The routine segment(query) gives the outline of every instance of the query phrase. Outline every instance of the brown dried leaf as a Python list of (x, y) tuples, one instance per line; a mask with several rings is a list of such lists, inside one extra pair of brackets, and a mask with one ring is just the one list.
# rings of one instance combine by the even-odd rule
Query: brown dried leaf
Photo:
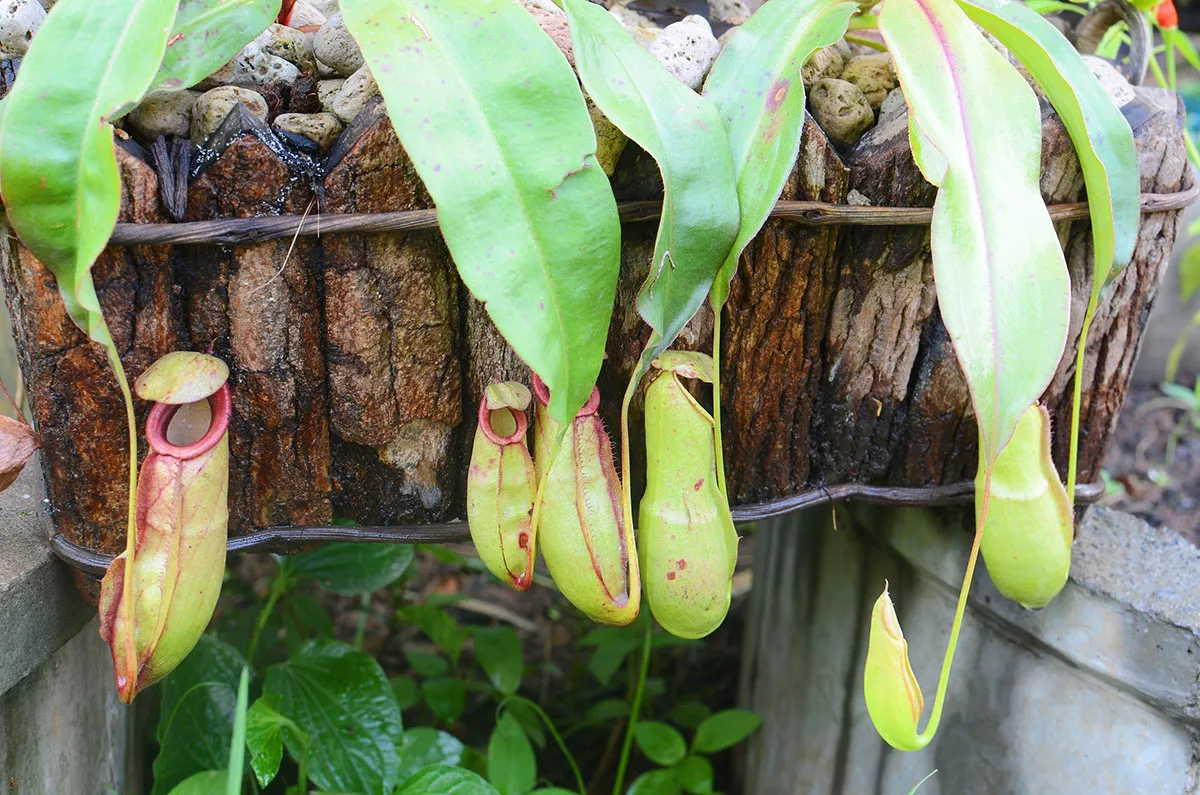
[(15, 480), (28, 460), (40, 446), (41, 441), (39, 436), (28, 424), (0, 415), (0, 491), (7, 489)]

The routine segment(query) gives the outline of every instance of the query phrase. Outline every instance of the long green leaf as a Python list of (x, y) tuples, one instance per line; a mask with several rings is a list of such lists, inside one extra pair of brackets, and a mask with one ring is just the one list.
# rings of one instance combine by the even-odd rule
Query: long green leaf
[(246, 736), (250, 670), (249, 666), (244, 666), (241, 673), (237, 695), (236, 708), (229, 754), (229, 764), (227, 771), (225, 791), (226, 795), (240, 795), (244, 769), (246, 742)]
[(1094, 246), (1094, 274), (1093, 293), (1098, 294), (1129, 261), (1134, 252), (1139, 222), (1139, 179), (1134, 138), (1129, 124), (1069, 41), (1046, 19), (1020, 3), (1003, 0), (959, 0), (959, 5), (969, 18), (997, 38), (1020, 62), (1043, 89), (1071, 137), (1080, 161), (1087, 191)]
[(834, 43), (844, 34), (850, 14), (857, 10), (857, 3), (835, 0), (773, 0), (756, 11), (724, 48), (704, 86), (704, 94), (717, 108), (727, 134), (735, 172), (740, 210), (740, 224), (737, 237), (711, 289), (714, 308), (723, 306), (742, 251), (760, 231), (795, 165), (804, 122), (805, 90), (800, 75), (801, 67), (816, 49)]
[(670, 345), (703, 302), (738, 230), (739, 214), (738, 198), (728, 141), (720, 117), (711, 103), (679, 81), (633, 40), (621, 24), (601, 7), (585, 0), (565, 0), (575, 61), (583, 86), (607, 118), (658, 161), (664, 184), (664, 203), (649, 274), (637, 297), (637, 310), (657, 334), (646, 355), (649, 360)]
[(562, 424), (568, 423), (590, 394), (601, 365), (619, 266), (619, 221), (611, 188), (595, 160), (596, 140), (578, 83), (562, 54), (527, 12), (512, 0), (343, 0), (342, 12), (380, 86), (396, 131), (437, 206), (441, 229), (465, 285), (483, 302), (502, 335), (552, 390), (551, 415)]
[(178, 11), (154, 85), (154, 90), (169, 90), (182, 89), (196, 84), (233, 58), (245, 45), (261, 33), (279, 14), (282, 0), (179, 0)]
[(1035, 95), (1018, 73), (983, 37), (953, 0), (885, 0), (878, 24), (893, 56), (909, 107), (915, 160), (927, 178), (939, 187), (931, 230), (935, 280), (941, 313), (969, 386), (981, 433), (980, 463), (989, 467), (1012, 434), (1020, 414), (1046, 389), (1064, 350), (1069, 319), (1070, 284), (1062, 251), (1039, 191), (1040, 115)]
[[(106, 244), (119, 215), (120, 183), (110, 118), (143, 97), (161, 61), (178, 4), (164, 0), (59, 0), (44, 22), (23, 63), (20, 78), (6, 97), (0, 128), (0, 194), (4, 197), (8, 218), (20, 239), (54, 274), (68, 315), (89, 337), (103, 346), (125, 402), (129, 449), (126, 560), (126, 571), (134, 571), (136, 548), (135, 496), (137, 479), (137, 436), (132, 397), (116, 347), (102, 313), (90, 269)], [(127, 626), (133, 626), (134, 576), (126, 576), (122, 603)], [(136, 659), (132, 632), (127, 634), (125, 656), (131, 667)], [(138, 673), (130, 668), (116, 674), (131, 681)]]

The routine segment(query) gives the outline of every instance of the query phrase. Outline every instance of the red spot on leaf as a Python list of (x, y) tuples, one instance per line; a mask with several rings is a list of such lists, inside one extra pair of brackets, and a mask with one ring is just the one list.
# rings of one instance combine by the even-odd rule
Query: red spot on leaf
[(676, 572), (674, 571), (668, 571), (667, 575), (666, 575), (668, 580), (674, 580), (676, 577)]
[(519, 544), (519, 548), (524, 549), (528, 548), (529, 540), (529, 535), (526, 531), (519, 534), (518, 540)]
[(693, 487), (696, 492), (700, 491), (704, 484), (704, 478), (699, 478), (696, 482)]
[(166, 43), (168, 47), (176, 43), (184, 38), (184, 35), (181, 33), (177, 33), (170, 37)]
[(679, 559), (676, 561), (676, 565), (679, 570), (684, 570), (687, 566), (686, 559)]
[(790, 81), (786, 80), (779, 80), (772, 87), (771, 95), (767, 103), (767, 107), (771, 110), (777, 110), (781, 105), (788, 93), (790, 86)]

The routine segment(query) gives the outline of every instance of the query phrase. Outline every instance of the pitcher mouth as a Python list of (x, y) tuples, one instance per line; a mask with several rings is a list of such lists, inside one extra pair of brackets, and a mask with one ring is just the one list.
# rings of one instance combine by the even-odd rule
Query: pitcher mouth
[[(600, 395), (598, 387), (594, 386), (588, 399), (576, 415), (577, 418), (589, 416), (597, 413), (600, 403)], [(549, 388), (535, 372), (532, 380), (534, 393), (541, 406), (547, 406), (551, 400)]]
[[(525, 437), (528, 426), (528, 420), (524, 411), (519, 411), (510, 407), (495, 409), (488, 409), (485, 401), (481, 401), (478, 416), (479, 427), (487, 439), (498, 445), (507, 445), (521, 442)], [(505, 436), (495, 432), (491, 424), (491, 415), (498, 411), (507, 411), (514, 416), (516, 427), (512, 434)]]
[(146, 439), (154, 453), (173, 457), (184, 460), (193, 459), (211, 450), (226, 433), (231, 416), (231, 392), (227, 382), (220, 389), (207, 398), (211, 412), (210, 426), (202, 438), (190, 445), (182, 446), (173, 445), (167, 439), (167, 429), (172, 419), (181, 406), (177, 404), (155, 403), (150, 412), (146, 422)]

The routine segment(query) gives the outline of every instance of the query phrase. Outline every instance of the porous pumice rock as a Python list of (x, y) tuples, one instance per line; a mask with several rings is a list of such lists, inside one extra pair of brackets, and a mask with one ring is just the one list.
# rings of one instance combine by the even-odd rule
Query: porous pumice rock
[(356, 117), (370, 99), (379, 94), (378, 86), (370, 71), (368, 66), (364, 65), (348, 78), (344, 82), (333, 95), (329, 97), (328, 110), (338, 117), (341, 121), (348, 124)]
[(299, 68), (288, 60), (268, 52), (265, 48), (268, 32), (264, 33), (246, 45), (233, 60), (234, 70), (231, 83), (253, 83), (261, 85), (276, 84), (292, 85), (298, 79), (301, 73)]
[(160, 91), (149, 93), (129, 114), (127, 118), (129, 127), (136, 137), (145, 142), (152, 142), (161, 136), (172, 136), (185, 137), (189, 135), (193, 108), (201, 92), (197, 91), (186, 90), (182, 91)]
[(635, 41), (645, 48), (649, 48), (650, 45), (662, 31), (661, 27), (646, 17), (628, 8), (622, 3), (616, 3), (609, 9), (609, 13), (621, 23)]
[(699, 15), (691, 15), (664, 28), (650, 45), (649, 52), (670, 72), (679, 80), (694, 90), (699, 90), (709, 70), (721, 50), (721, 46), (713, 35), (708, 21)]
[(303, 113), (287, 113), (278, 115), (271, 124), (275, 129), (303, 137), (317, 144), (322, 153), (336, 141), (343, 128), (341, 121), (332, 113), (322, 112), (309, 114)]
[(840, 50), (834, 44), (816, 50), (801, 68), (801, 74), (803, 85), (807, 89), (822, 79), (841, 77), (844, 66), (844, 59)]
[(872, 108), (878, 108), (891, 90), (897, 87), (897, 79), (892, 56), (887, 53), (876, 53), (868, 55), (861, 55), (851, 58), (845, 65), (839, 78), (855, 85), (861, 90)]
[(877, 120), (877, 124), (882, 124), (886, 121), (907, 114), (907, 104), (902, 88), (896, 88), (889, 92), (887, 96), (881, 104), (879, 108), (879, 115)]
[(813, 117), (833, 143), (843, 146), (853, 146), (874, 123), (875, 119), (873, 110), (863, 93), (856, 85), (841, 79), (826, 78), (816, 82), (808, 96), (808, 104)]
[(282, 58), (296, 66), (301, 72), (316, 76), (317, 71), (317, 61), (315, 57), (313, 45), (313, 36), (291, 27), (273, 23), (258, 37), (263, 48), (268, 54)]
[(741, 30), (741, 25), (736, 25), (731, 27), (727, 30), (718, 38), (718, 42), (722, 49), (723, 50), (737, 33)]
[(831, 46), (837, 49), (843, 57), (843, 62), (848, 61), (854, 54), (853, 50), (849, 42), (844, 38), (838, 40)]
[(752, 12), (744, 0), (708, 0), (709, 14), (710, 19), (719, 20), (730, 24), (739, 25), (744, 23), (750, 16)]
[(570, 29), (565, 14), (561, 13), (556, 14), (534, 7), (526, 6), (527, 10), (545, 33), (556, 45), (573, 68), (575, 67)]
[(343, 76), (350, 77), (364, 65), (364, 58), (357, 43), (346, 26), (341, 13), (336, 13), (328, 18), (315, 35), (313, 44), (316, 58)]
[(258, 93), (252, 90), (235, 86), (222, 86), (207, 91), (197, 98), (193, 107), (190, 130), (190, 138), (195, 144), (202, 145), (207, 139), (221, 124), (229, 113), (239, 102), (245, 105), (251, 114), (265, 123), (268, 116), (268, 107), (264, 98)]
[(604, 172), (611, 177), (615, 171), (618, 162), (628, 142), (627, 136), (608, 119), (594, 102), (589, 97), (585, 97), (588, 111), (592, 121), (597, 141), (596, 159)]
[(314, 27), (318, 28), (326, 23), (328, 17), (332, 12), (326, 12), (314, 4), (305, 0), (297, 0), (293, 7), (292, 12), (288, 20), (288, 26), (297, 29)]
[(331, 112), (331, 105), (332, 99), (346, 82), (344, 78), (337, 78), (335, 79), (321, 80), (316, 83), (316, 91), (319, 103), (324, 111)]
[(323, 14), (327, 18), (340, 11), (339, 0), (303, 0), (307, 3)]
[(1113, 64), (1104, 58), (1090, 54), (1081, 56), (1102, 87), (1119, 109), (1133, 101), (1136, 97), (1133, 87)]
[(537, 9), (561, 16), (565, 16), (565, 12), (554, 3), (553, 0), (520, 0), (521, 4), (528, 9)]
[(36, 0), (6, 0), (0, 4), (0, 59), (14, 59), (23, 57), (46, 16), (46, 9)]

